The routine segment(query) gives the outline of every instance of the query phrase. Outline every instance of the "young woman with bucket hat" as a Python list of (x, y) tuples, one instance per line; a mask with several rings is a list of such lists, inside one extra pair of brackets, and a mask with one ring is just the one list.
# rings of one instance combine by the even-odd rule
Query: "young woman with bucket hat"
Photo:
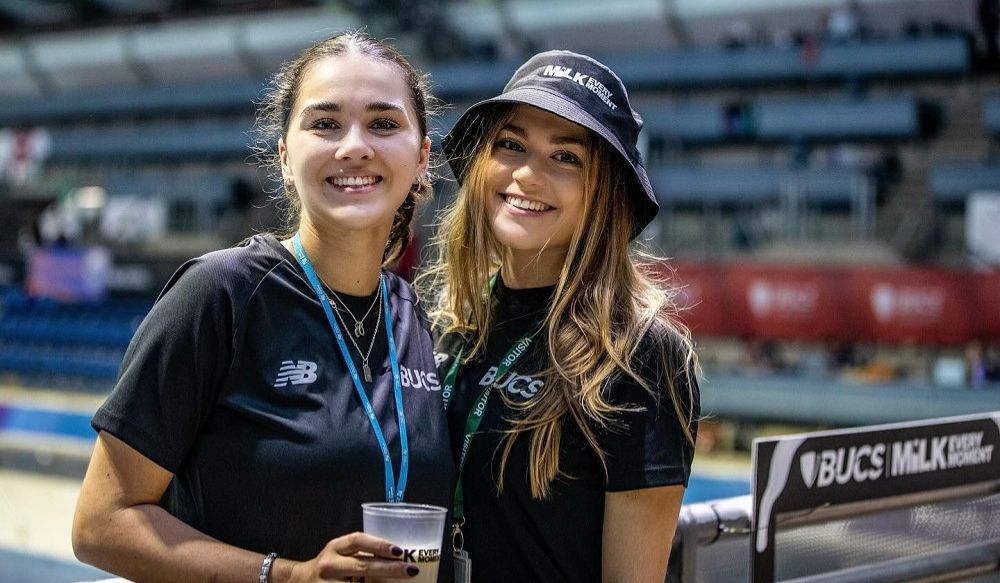
[(423, 281), (438, 294), (433, 320), (440, 332), (437, 357), (459, 475), (454, 512), (457, 559), (476, 583), (520, 581), (573, 582), (662, 582), (693, 455), (699, 408), (696, 361), (688, 331), (673, 317), (672, 290), (654, 277), (655, 268), (635, 247), (635, 239), (659, 209), (636, 144), (642, 120), (632, 109), (623, 83), (609, 68), (591, 58), (563, 50), (537, 54), (518, 69), (501, 94), (468, 109), (442, 143), (460, 190), (438, 230), (439, 260)]

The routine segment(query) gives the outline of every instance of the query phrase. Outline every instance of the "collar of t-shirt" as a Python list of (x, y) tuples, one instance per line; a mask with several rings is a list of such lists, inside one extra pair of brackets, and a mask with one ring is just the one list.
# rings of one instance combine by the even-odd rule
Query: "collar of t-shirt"
[(555, 290), (555, 286), (550, 286), (534, 288), (514, 289), (506, 286), (501, 277), (498, 276), (493, 294), (494, 326), (505, 329), (511, 328), (521, 330), (540, 324), (544, 318), (544, 314), (552, 300)]

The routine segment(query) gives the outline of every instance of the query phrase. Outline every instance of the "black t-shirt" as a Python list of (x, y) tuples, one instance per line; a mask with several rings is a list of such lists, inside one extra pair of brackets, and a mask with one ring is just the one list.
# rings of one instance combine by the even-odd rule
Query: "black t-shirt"
[[(318, 299), (293, 256), (272, 236), (257, 236), (243, 246), (207, 254), (184, 264), (165, 288), (128, 348), (114, 391), (92, 420), (94, 428), (114, 435), (175, 476), (160, 502), (169, 512), (204, 533), (240, 548), (304, 561), (315, 556), (331, 538), (362, 529), (361, 503), (385, 500), (384, 467), (380, 449)], [(429, 329), (410, 286), (394, 275), (384, 271), (398, 353), (410, 455), (405, 500), (450, 508), (455, 477)], [(365, 388), (383, 429), (397, 477), (401, 455), (391, 370), (385, 348), (385, 325), (381, 324), (370, 364), (375, 382)], [(442, 553), (441, 581), (451, 581), (450, 553)], [(356, 314), (375, 298), (347, 298)], [(372, 314), (364, 320), (369, 331), (376, 321)], [(352, 345), (350, 351), (360, 372), (360, 359)], [(369, 336), (357, 342), (366, 351)]]
[[(466, 547), (473, 562), (473, 583), (529, 581), (580, 583), (601, 581), (601, 555), (605, 493), (687, 483), (694, 447), (686, 440), (665, 390), (657, 400), (632, 379), (622, 376), (606, 386), (605, 396), (611, 403), (639, 405), (642, 411), (617, 413), (618, 428), (598, 431), (598, 439), (607, 459), (607, 479), (598, 457), (571, 420), (564, 421), (560, 452), (561, 475), (554, 481), (549, 499), (533, 500), (528, 479), (529, 456), (528, 435), (520, 434), (508, 459), (502, 495), (497, 490), (504, 429), (511, 426), (507, 420), (519, 414), (500, 394), (492, 393), (478, 431), (471, 442), (463, 475)], [(554, 288), (511, 290), (500, 282), (493, 296), (494, 328), (488, 337), (485, 355), (462, 366), (448, 414), (454, 455), (458, 462), (467, 416), (484, 388), (494, 382), (498, 363), (521, 337), (535, 330), (543, 320)], [(544, 379), (537, 374), (546, 367), (545, 339), (541, 333), (496, 387), (514, 402), (523, 402), (546, 390)], [(641, 375), (655, 386), (662, 385), (658, 351), (671, 346), (676, 366), (678, 345), (667, 332), (656, 338), (652, 332), (641, 342), (634, 360)], [(448, 335), (439, 341), (437, 356), (442, 377), (449, 369), (462, 339)], [(694, 384), (695, 411), (698, 411), (698, 386)]]

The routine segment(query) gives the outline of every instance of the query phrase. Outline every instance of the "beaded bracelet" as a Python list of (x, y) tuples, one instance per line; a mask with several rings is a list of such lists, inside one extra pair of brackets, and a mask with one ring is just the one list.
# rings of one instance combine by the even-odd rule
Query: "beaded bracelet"
[(262, 562), (258, 580), (258, 583), (268, 583), (271, 568), (273, 563), (277, 557), (277, 553), (272, 552), (264, 558), (263, 562)]

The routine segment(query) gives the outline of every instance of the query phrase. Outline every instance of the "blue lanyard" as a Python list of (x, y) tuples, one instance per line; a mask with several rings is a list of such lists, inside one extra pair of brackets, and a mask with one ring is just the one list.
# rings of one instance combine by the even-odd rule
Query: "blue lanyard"
[(379, 444), (383, 458), (385, 471), (385, 489), (387, 502), (403, 502), (407, 478), (409, 457), (408, 442), (401, 387), (399, 367), (391, 320), (391, 316), (386, 285), (383, 278), (381, 281), (384, 317), (386, 326), (389, 357), (392, 371), (394, 394), (401, 448), (401, 462), (398, 482), (394, 483), (394, 472), (388, 446), (372, 405), (365, 392), (359, 375), (332, 310), (328, 297), (301, 243), (298, 232), (292, 240), (298, 261), (302, 267), (324, 311), (370, 423)]

